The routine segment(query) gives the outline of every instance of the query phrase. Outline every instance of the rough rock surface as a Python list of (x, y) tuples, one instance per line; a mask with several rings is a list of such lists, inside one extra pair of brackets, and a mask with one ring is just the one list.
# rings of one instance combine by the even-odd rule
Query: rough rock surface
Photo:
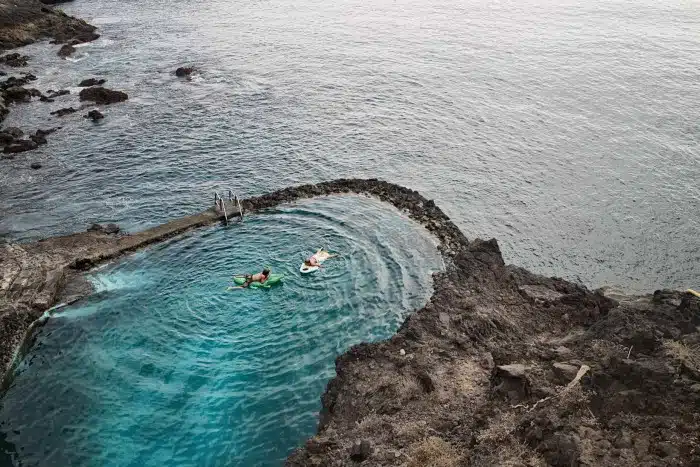
[(80, 87), (84, 87), (97, 86), (104, 84), (106, 81), (106, 79), (89, 78), (84, 80), (80, 82), (78, 86)]
[(71, 107), (67, 108), (63, 108), (49, 113), (52, 115), (54, 115), (58, 117), (62, 117), (69, 114), (77, 112), (77, 109), (73, 108), (74, 107)]
[(191, 75), (195, 70), (193, 67), (180, 67), (175, 70), (176, 77), (186, 77)]
[(61, 96), (70, 94), (70, 90), (64, 89), (62, 90), (55, 91), (51, 90), (47, 91), (48, 92), (48, 96), (46, 96), (50, 99), (54, 99)]
[[(653, 296), (631, 297), (617, 301), (561, 279), (540, 277), (520, 268), (505, 265), (496, 241), (468, 240), (434, 203), (412, 190), (376, 180), (351, 179), (290, 188), (242, 201), (245, 212), (262, 210), (303, 198), (339, 193), (358, 193), (374, 196), (396, 206), (435, 235), (447, 269), (433, 275), (434, 293), (427, 305), (409, 315), (396, 334), (386, 341), (357, 345), (336, 359), (336, 377), (330, 381), (323, 396), (318, 433), (287, 459), (287, 466), (439, 466), (526, 465), (581, 466), (696, 465), (700, 455), (700, 299), (677, 291), (656, 291)], [(104, 229), (22, 245), (0, 246), (0, 361), (3, 371), (10, 367), (11, 357), (38, 316), (58, 300), (85, 292), (74, 279), (85, 269), (151, 243), (219, 220), (222, 214), (213, 209), (135, 234), (118, 236), (106, 234)]]
[(81, 42), (92, 40), (100, 36), (94, 33), (96, 28), (82, 20), (71, 17), (60, 11), (44, 5), (39, 0), (0, 0), (0, 51), (29, 44), (43, 37), (52, 37), (56, 43), (62, 43), (74, 40)]
[(0, 57), (0, 63), (4, 64), (11, 67), (23, 67), (28, 65), (28, 61), (29, 57), (28, 56), (24, 56), (18, 53), (13, 53)]
[(98, 110), (95, 109), (90, 111), (85, 115), (84, 114), (84, 118), (90, 119), (95, 122), (101, 119), (104, 119), (104, 115)]
[(103, 87), (89, 87), (80, 91), (79, 96), (81, 101), (93, 101), (99, 105), (107, 105), (128, 100), (128, 95), (124, 92), (107, 89)]
[(76, 49), (73, 44), (68, 43), (70, 44), (65, 44), (58, 50), (57, 55), (60, 57), (65, 58), (73, 54), (76, 50)]
[(15, 139), (13, 142), (3, 148), (3, 153), (12, 153), (10, 154), (25, 152), (31, 150), (37, 149), (40, 143), (37, 142), (32, 139)]

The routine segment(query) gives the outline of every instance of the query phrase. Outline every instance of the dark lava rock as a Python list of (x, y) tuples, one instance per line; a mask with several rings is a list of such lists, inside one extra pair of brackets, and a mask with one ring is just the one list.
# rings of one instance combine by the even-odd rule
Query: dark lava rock
[(91, 87), (81, 90), (79, 96), (81, 101), (93, 101), (99, 105), (107, 105), (127, 100), (128, 96), (125, 92), (110, 90), (103, 87)]
[(36, 80), (35, 76), (31, 74), (26, 74), (25, 76), (19, 77), (12, 76), (1, 82), (0, 83), (0, 89), (5, 90), (15, 87), (21, 87), (26, 85), (30, 82)]
[(1, 0), (0, 5), (2, 13), (0, 32), (0, 50), (5, 50), (29, 44), (42, 38), (48, 37), (53, 38), (61, 42), (65, 42), (73, 38), (93, 33), (96, 28), (82, 20), (71, 17), (60, 10), (47, 7), (37, 0)]
[(181, 77), (186, 77), (191, 75), (195, 70), (193, 67), (178, 67), (175, 72), (176, 76)]
[(0, 57), (0, 62), (12, 67), (22, 67), (27, 66), (29, 57), (27, 56), (23, 56), (18, 53), (13, 53)]
[(81, 87), (85, 87), (98, 86), (103, 84), (107, 81), (104, 79), (89, 78), (84, 80), (80, 82), (78, 86)]
[(21, 138), (24, 134), (24, 132), (20, 129), (16, 127), (8, 127), (3, 130), (4, 133), (7, 133), (11, 135), (15, 138)]
[(54, 99), (51, 99), (44, 95), (40, 96), (40, 102), (46, 102), (50, 103), (54, 102)]
[(108, 234), (115, 234), (119, 233), (121, 229), (120, 228), (117, 224), (112, 223), (108, 223), (105, 227), (104, 225), (103, 231)]
[(3, 145), (7, 145), (11, 144), (14, 140), (15, 138), (13, 135), (3, 131), (4, 132), (0, 132), (0, 144)]
[(76, 50), (74, 46), (70, 44), (65, 44), (58, 50), (57, 55), (63, 58), (65, 58), (73, 54)]
[(37, 162), (33, 162), (35, 163), (31, 163), (30, 168), (36, 170), (41, 168), (42, 166), (42, 164)]
[(116, 234), (121, 231), (120, 227), (116, 224), (113, 223), (109, 223), (103, 226), (103, 225), (97, 223), (93, 223), (87, 230), (91, 232), (101, 232), (107, 234)]
[(29, 138), (30, 139), (38, 145), (44, 145), (48, 142), (45, 136), (41, 135), (35, 135), (30, 135)]
[(54, 115), (61, 117), (78, 111), (72, 107), (68, 107), (70, 108), (65, 108), (54, 111), (49, 114)]
[(93, 31), (87, 31), (80, 33), (73, 38), (73, 43), (84, 43), (93, 41), (99, 38), (100, 34), (96, 33)]
[(5, 147), (3, 150), (4, 153), (19, 153), (31, 150), (38, 148), (38, 144), (31, 140), (15, 140), (13, 143)]
[(95, 109), (88, 112), (84, 117), (84, 118), (88, 118), (94, 120), (92, 121), (96, 121), (104, 118), (104, 116), (100, 111)]
[(4, 97), (6, 102), (27, 102), (31, 100), (31, 92), (28, 90), (21, 86), (13, 86), (5, 89), (4, 93)]
[(40, 0), (42, 4), (52, 5), (70, 2), (70, 1), (74, 1), (72, 0)]
[(62, 128), (63, 127), (55, 127), (46, 130), (38, 129), (35, 133), (36, 136), (46, 136), (57, 131), (58, 130)]
[(366, 440), (361, 440), (353, 445), (350, 451), (350, 457), (352, 461), (358, 462), (362, 462), (369, 458), (372, 452), (370, 441)]
[(71, 91), (63, 89), (65, 90), (54, 91), (50, 90), (46, 92), (48, 92), (48, 96), (46, 96), (50, 99), (53, 99), (61, 96), (70, 94), (70, 92)]

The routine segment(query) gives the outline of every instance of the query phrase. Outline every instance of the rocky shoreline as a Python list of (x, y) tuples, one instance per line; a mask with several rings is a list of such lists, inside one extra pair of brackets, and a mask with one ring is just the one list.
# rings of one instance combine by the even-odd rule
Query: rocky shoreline
[[(409, 316), (394, 337), (384, 342), (356, 345), (336, 360), (336, 374), (324, 393), (318, 434), (289, 457), (287, 466), (326, 466), (591, 465), (694, 465), (700, 457), (700, 299), (677, 291), (658, 291), (648, 296), (613, 299), (561, 279), (543, 277), (504, 263), (496, 241), (468, 240), (434, 202), (407, 188), (377, 180), (342, 179), (313, 185), (297, 186), (242, 201), (245, 215), (304, 198), (347, 193), (370, 195), (393, 205), (436, 235), (447, 269), (434, 275), (434, 293), (427, 305)], [(215, 208), (132, 235), (120, 234), (116, 226), (20, 245), (5, 245), (0, 253), (0, 363), (5, 374), (34, 322), (53, 304), (76, 299), (90, 292), (81, 279), (85, 270), (145, 246), (221, 220), (224, 212)]]
[[(100, 37), (95, 27), (82, 20), (67, 15), (58, 9), (47, 6), (63, 2), (52, 0), (24, 0), (20, 2), (13, 0), (0, 0), (0, 50), (5, 50), (29, 44), (41, 39), (52, 39), (51, 44), (61, 45), (57, 52), (58, 56), (65, 58), (74, 53), (76, 45), (94, 40)], [(70, 94), (69, 90), (48, 90), (44, 92), (32, 87), (31, 83), (37, 79), (34, 74), (18, 71), (29, 64), (30, 57), (16, 52), (0, 56), (0, 69), (0, 76), (11, 75), (0, 81), (0, 123), (6, 118), (12, 106), (29, 104), (33, 100), (50, 103), (63, 96)], [(18, 153), (34, 150), (47, 143), (46, 136), (62, 127), (56, 127), (28, 132), (11, 127), (0, 130), (0, 144), (3, 154), (2, 159), (12, 159)], [(78, 86), (85, 87), (80, 93), (80, 101), (90, 101), (98, 105), (107, 105), (129, 99), (125, 93), (103, 88), (104, 79), (90, 78), (82, 81)], [(70, 107), (50, 112), (57, 117), (62, 117), (93, 105), (84, 103), (77, 109)], [(82, 116), (95, 122), (105, 117), (99, 110), (93, 109)], [(41, 164), (32, 163), (31, 168), (36, 169), (41, 168)]]
[[(468, 240), (434, 202), (407, 188), (377, 180), (344, 179), (284, 189), (242, 201), (246, 215), (304, 198), (347, 193), (370, 195), (393, 205), (427, 228), (437, 239), (447, 269), (433, 276), (434, 292), (427, 306), (411, 314), (391, 340), (357, 345), (336, 359), (336, 375), (323, 394), (318, 433), (288, 457), (288, 466), (424, 466), (447, 467), (467, 465), (553, 466), (604, 465), (700, 465), (700, 299), (677, 291), (658, 291), (649, 296), (613, 298), (560, 279), (543, 277), (504, 263), (496, 240)], [(32, 331), (46, 311), (58, 303), (76, 301), (92, 291), (84, 276), (86, 270), (148, 245), (221, 220), (224, 213), (215, 208), (134, 234), (122, 234), (117, 226), (92, 226), (89, 231), (25, 244), (0, 244), (0, 367), (4, 387), (11, 382), (14, 357), (31, 345)], [(93, 26), (34, 0), (0, 0), (0, 51), (48, 38), (61, 45), (58, 55), (69, 56), (76, 44), (99, 38)], [(64, 90), (42, 92), (28, 87), (35, 77), (25, 72), (0, 80), (0, 122), (11, 107), (33, 101), (51, 102), (67, 94)], [(46, 144), (46, 138), (55, 128), (25, 132), (16, 128), (4, 128), (0, 133), (5, 158)], [(128, 95), (101, 87), (105, 80), (92, 78), (81, 83), (80, 99), (106, 105), (127, 99)], [(29, 57), (14, 53), (0, 57), (0, 65), (13, 69), (25, 66)], [(188, 77), (194, 68), (178, 68), (175, 76)], [(103, 116), (98, 110), (84, 116), (98, 122)], [(55, 111), (59, 117), (80, 109), (66, 108)], [(227, 204), (228, 215), (237, 211)]]

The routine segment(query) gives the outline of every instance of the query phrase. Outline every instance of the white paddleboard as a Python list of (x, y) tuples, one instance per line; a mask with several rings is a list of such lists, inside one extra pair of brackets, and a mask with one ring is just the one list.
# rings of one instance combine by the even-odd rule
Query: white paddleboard
[[(337, 255), (331, 255), (327, 250), (320, 249), (313, 255), (317, 260), (319, 264), (332, 257)], [(310, 266), (303, 262), (300, 267), (300, 271), (302, 274), (306, 274), (314, 272), (320, 268), (317, 266)]]
[(317, 266), (309, 266), (304, 263), (303, 262), (300, 268), (300, 272), (303, 274), (305, 274), (317, 271), (320, 268)]

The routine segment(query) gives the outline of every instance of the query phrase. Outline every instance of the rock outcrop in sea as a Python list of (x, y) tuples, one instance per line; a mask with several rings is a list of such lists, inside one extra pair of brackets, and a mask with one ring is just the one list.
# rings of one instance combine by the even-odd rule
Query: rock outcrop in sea
[[(59, 51), (59, 55), (66, 56), (74, 51), (74, 45), (96, 39), (100, 36), (95, 32), (96, 28), (82, 20), (67, 15), (61, 11), (44, 5), (58, 3), (59, 1), (44, 0), (43, 3), (37, 0), (0, 0), (0, 50), (26, 45), (42, 38), (52, 38), (52, 44), (64, 44)], [(43, 102), (54, 102), (56, 98), (68, 94), (69, 90), (49, 91), (47, 96), (38, 90), (28, 87), (29, 83), (36, 80), (36, 76), (29, 73), (23, 73), (18, 76), (9, 76), (0, 83), (0, 123), (7, 117), (11, 105), (30, 103), (34, 97)], [(20, 136), (8, 137), (10, 133), (5, 129), (0, 137), (3, 147), (4, 158), (12, 158), (13, 154), (33, 150), (39, 146), (47, 143), (46, 136), (49, 132), (39, 130), (25, 139)], [(0, 64), (17, 69), (28, 65), (29, 57), (15, 52), (0, 57)], [(63, 109), (53, 114), (60, 116), (70, 113), (74, 109)], [(6, 72), (0, 72), (5, 77)]]
[(100, 36), (94, 32), (96, 28), (82, 20), (67, 15), (59, 10), (48, 7), (38, 0), (0, 0), (0, 50), (5, 50), (29, 44), (41, 38), (52, 38), (55, 43), (65, 43), (71, 41), (87, 42)]
[(100, 86), (95, 87), (90, 87), (80, 90), (79, 96), (81, 101), (93, 101), (97, 104), (102, 105), (107, 105), (128, 100), (128, 96), (125, 92), (111, 90)]
[[(378, 180), (343, 179), (281, 190), (241, 202), (247, 214), (299, 199), (341, 193), (356, 193), (374, 196), (397, 207), (436, 236), (446, 269), (433, 275), (434, 293), (425, 307), (410, 314), (395, 335), (386, 341), (358, 344), (336, 359), (336, 377), (329, 382), (323, 397), (318, 433), (288, 457), (287, 466), (345, 466), (580, 465), (636, 466), (641, 465), (693, 465), (700, 457), (700, 298), (678, 291), (657, 291), (652, 295), (611, 297), (561, 279), (539, 276), (521, 268), (505, 264), (496, 240), (468, 240), (434, 202), (409, 189)], [(196, 227), (218, 222), (224, 214), (215, 208), (134, 234), (118, 235), (118, 228), (95, 226), (87, 232), (26, 244), (6, 244), (0, 250), (0, 363), (8, 384), (13, 356), (44, 311), (59, 301), (73, 301), (90, 292), (81, 272), (113, 258)]]

